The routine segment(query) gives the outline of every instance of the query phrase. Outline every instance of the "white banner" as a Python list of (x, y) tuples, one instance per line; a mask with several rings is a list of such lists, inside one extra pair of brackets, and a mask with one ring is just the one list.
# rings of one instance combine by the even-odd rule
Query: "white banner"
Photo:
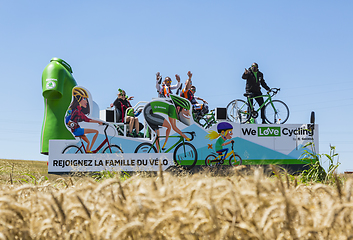
[[(158, 171), (160, 163), (163, 171), (169, 167), (174, 165), (173, 160), (173, 153), (112, 153), (80, 154), (72, 154), (68, 153), (64, 154), (57, 150), (63, 149), (67, 141), (63, 140), (51, 140), (49, 146), (50, 156), (49, 154), (48, 171), (49, 173), (72, 172), (78, 172), (109, 171)], [(62, 147), (58, 146), (62, 145)]]

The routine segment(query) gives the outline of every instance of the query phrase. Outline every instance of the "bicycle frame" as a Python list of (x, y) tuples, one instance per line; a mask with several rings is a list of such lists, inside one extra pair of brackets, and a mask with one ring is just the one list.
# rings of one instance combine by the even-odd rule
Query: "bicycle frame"
[[(168, 136), (171, 138), (179, 138), (179, 140), (168, 149), (164, 152), (167, 153), (180, 143), (183, 142), (183, 145), (185, 141), (183, 137), (181, 136)], [(155, 145), (156, 141), (157, 142), (159, 151), (161, 154), (161, 147), (159, 141), (156, 140), (159, 140), (161, 138), (166, 138), (166, 136), (157, 136), (152, 145), (152, 146)]]
[(227, 153), (227, 154), (224, 159), (221, 158), (225, 155), (223, 154), (216, 156), (216, 159), (214, 159), (218, 161), (222, 160), (226, 160), (232, 155), (234, 155), (234, 159), (235, 157), (235, 153), (233, 149), (232, 148), (231, 152)]
[[(106, 131), (109, 126), (109, 124), (103, 124), (106, 126), (104, 130), (105, 138), (103, 142), (94, 150), (91, 152), (96, 153), (106, 144), (107, 142), (108, 144), (108, 146), (111, 151), (111, 145), (110, 145)], [(81, 137), (80, 138), (81, 146), (79, 147), (80, 151), (83, 147), (83, 149), (86, 154), (87, 152)]]
[(227, 159), (232, 155), (233, 155), (235, 159), (235, 153), (233, 149), (232, 150), (232, 151), (227, 154), (225, 158), (225, 161)]
[[(164, 151), (164, 153), (168, 153), (169, 152), (173, 149), (178, 145), (181, 143), (183, 143), (184, 149), (185, 151), (185, 139), (181, 136), (169, 136), (169, 138), (179, 138), (179, 140), (171, 146), (171, 147)], [(166, 138), (166, 136), (159, 136), (157, 135), (155, 139), (151, 145), (147, 152), (150, 152), (153, 147), (158, 145), (159, 153), (162, 153), (162, 151), (161, 147), (159, 143), (159, 139), (162, 138)], [(183, 132), (191, 135), (191, 137), (190, 141), (194, 140), (195, 132)]]
[[(234, 146), (234, 142), (230, 143), (232, 144), (231, 147), (232, 150), (228, 153), (227, 154), (224, 159), (224, 160), (228, 159), (231, 155), (234, 155), (234, 159), (235, 157)], [(220, 158), (224, 156), (224, 154), (223, 154), (219, 155), (215, 158), (221, 160), (223, 160)]]
[[(201, 126), (204, 128), (206, 127), (206, 128), (211, 124), (209, 123), (215, 122), (215, 123), (217, 122), (215, 118), (214, 110), (211, 110), (210, 113), (208, 113), (202, 116), (203, 117), (199, 119), (197, 119), (194, 115), (193, 117), (195, 122), (196, 122)], [(201, 119), (205, 120), (205, 122), (206, 123), (202, 124), (200, 122)], [(206, 116), (210, 116), (209, 118)]]
[[(265, 94), (267, 95), (262, 95), (254, 97), (247, 97), (247, 102), (249, 105), (251, 111), (254, 111), (259, 112), (270, 100), (271, 104), (271, 105), (274, 109), (274, 107), (272, 103), (272, 98), (274, 95), (273, 93), (272, 97), (270, 94)], [(261, 97), (267, 97), (267, 98), (261, 106), (256, 110), (255, 111), (254, 106), (256, 104), (252, 105), (250, 100), (258, 98), (260, 98)], [(248, 113), (251, 114), (251, 113), (252, 112)]]

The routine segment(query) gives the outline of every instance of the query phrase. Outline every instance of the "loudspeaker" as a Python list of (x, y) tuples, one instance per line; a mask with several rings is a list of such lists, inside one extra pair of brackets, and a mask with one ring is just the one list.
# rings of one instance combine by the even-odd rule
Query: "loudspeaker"
[(114, 119), (114, 110), (106, 110), (106, 121), (109, 122), (115, 122)]
[(100, 119), (107, 122), (115, 122), (114, 119), (114, 110), (110, 109), (104, 109), (106, 110), (101, 110), (100, 113)]
[(215, 116), (216, 120), (226, 120), (227, 118), (227, 113), (226, 108), (215, 108)]

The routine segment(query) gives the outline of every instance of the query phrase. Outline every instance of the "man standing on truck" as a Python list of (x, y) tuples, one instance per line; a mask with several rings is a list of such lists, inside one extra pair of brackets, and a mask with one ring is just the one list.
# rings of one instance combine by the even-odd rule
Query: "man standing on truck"
[[(251, 97), (261, 96), (262, 94), (260, 85), (268, 91), (270, 91), (270, 89), (266, 83), (263, 76), (263, 73), (259, 71), (258, 66), (258, 64), (254, 62), (250, 68), (248, 69), (245, 68), (245, 70), (242, 76), (242, 78), (246, 80), (246, 94), (250, 94)], [(267, 124), (266, 120), (265, 119), (264, 108), (261, 108), (261, 112), (262, 124)], [(257, 97), (259, 98), (255, 98), (260, 107), (264, 102), (263, 97)], [(253, 99), (250, 99), (251, 104), (253, 104)]]

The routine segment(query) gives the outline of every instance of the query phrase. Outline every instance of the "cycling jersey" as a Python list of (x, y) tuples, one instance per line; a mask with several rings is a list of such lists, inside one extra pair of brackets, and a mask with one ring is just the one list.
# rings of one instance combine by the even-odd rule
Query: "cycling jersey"
[(54, 139), (74, 139), (72, 133), (66, 128), (64, 120), (66, 112), (72, 99), (72, 90), (77, 84), (73, 76), (71, 67), (64, 60), (57, 58), (53, 58), (43, 71), (42, 78), (42, 94), (44, 98), (45, 110), (41, 134), (41, 139), (40, 150), (42, 154), (48, 154), (49, 150), (49, 140)]
[(154, 101), (150, 102), (152, 108), (152, 112), (155, 113), (163, 113), (174, 119), (178, 119), (178, 118), (175, 106), (171, 103), (170, 104), (166, 102), (158, 101)]
[(169, 104), (165, 102), (159, 101), (155, 101), (148, 103), (144, 108), (144, 117), (150, 128), (154, 130), (155, 131), (162, 127), (165, 120), (165, 117), (161, 115), (161, 113), (165, 114), (172, 118), (177, 119), (177, 115), (175, 106), (171, 103)]

